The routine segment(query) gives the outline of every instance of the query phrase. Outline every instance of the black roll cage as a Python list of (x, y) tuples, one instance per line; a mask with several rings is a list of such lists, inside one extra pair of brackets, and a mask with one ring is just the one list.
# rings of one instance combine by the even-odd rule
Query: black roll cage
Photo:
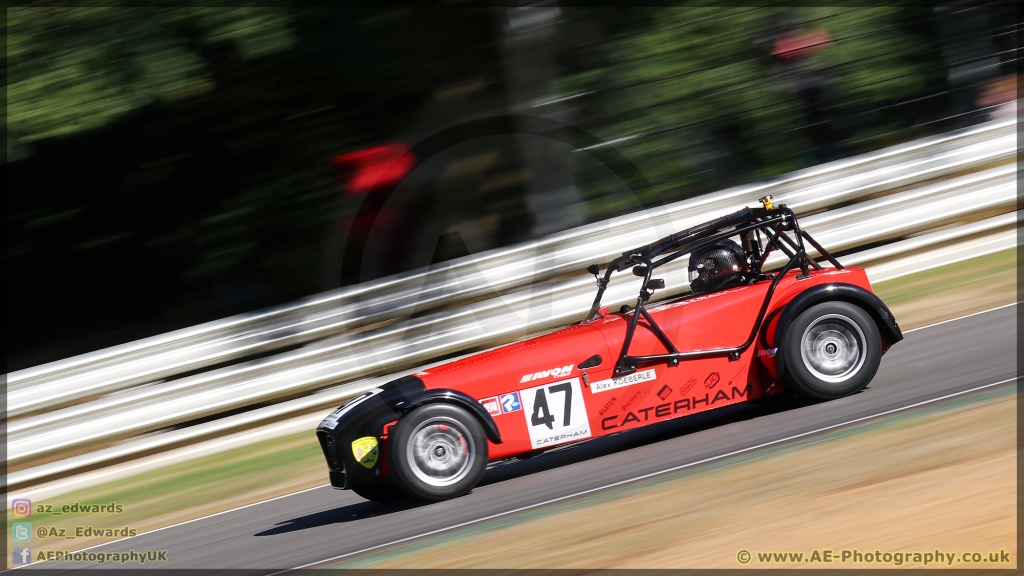
[[(601, 307), (601, 299), (608, 285), (612, 274), (633, 267), (633, 274), (644, 278), (633, 313), (628, 322), (625, 338), (613, 371), (617, 375), (636, 370), (638, 365), (665, 361), (671, 366), (677, 366), (680, 360), (725, 356), (737, 361), (741, 354), (753, 344), (762, 324), (773, 294), (780, 280), (796, 265), (802, 269), (798, 279), (807, 278), (810, 267), (820, 270), (822, 265), (808, 255), (804, 247), (805, 240), (838, 270), (845, 268), (804, 230), (800, 228), (795, 213), (783, 204), (772, 207), (769, 199), (765, 208), (747, 208), (687, 230), (668, 236), (650, 244), (623, 253), (608, 264), (602, 278), (593, 265), (589, 270), (597, 276), (598, 291), (591, 309), (583, 323), (589, 323), (604, 316), (606, 310)], [(745, 342), (735, 347), (679, 352), (645, 308), (644, 304), (652, 295), (651, 276), (655, 269), (680, 257), (735, 235), (741, 235), (742, 246), (748, 260), (749, 268), (747, 274), (750, 283), (768, 279), (772, 280), (749, 336)], [(628, 351), (641, 315), (646, 321), (650, 329), (669, 351), (665, 354), (630, 356)], [(771, 252), (777, 248), (789, 257), (789, 261), (773, 276), (762, 274), (762, 266)], [(767, 242), (762, 249), (760, 237), (763, 230)], [(793, 232), (796, 239), (790, 237), (786, 232)]]

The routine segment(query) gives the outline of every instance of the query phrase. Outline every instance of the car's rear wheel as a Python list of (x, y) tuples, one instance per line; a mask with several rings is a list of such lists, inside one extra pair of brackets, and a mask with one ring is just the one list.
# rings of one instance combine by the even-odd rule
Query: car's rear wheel
[(396, 482), (404, 491), (416, 497), (428, 500), (442, 500), (459, 496), (468, 492), (478, 483), (487, 467), (487, 440), (481, 424), (463, 408), (447, 404), (430, 404), (416, 409), (403, 417), (394, 428), (393, 449), (389, 450), (389, 463)]
[(398, 485), (388, 484), (370, 484), (362, 486), (354, 487), (351, 490), (361, 497), (367, 500), (380, 503), (392, 503), (410, 498)]
[(866, 387), (877, 371), (881, 356), (881, 339), (877, 326), (867, 312), (852, 303), (834, 301), (817, 304), (802, 312), (789, 326), (783, 338), (782, 352), (785, 356), (786, 380), (803, 396), (816, 400), (829, 400), (853, 394)]

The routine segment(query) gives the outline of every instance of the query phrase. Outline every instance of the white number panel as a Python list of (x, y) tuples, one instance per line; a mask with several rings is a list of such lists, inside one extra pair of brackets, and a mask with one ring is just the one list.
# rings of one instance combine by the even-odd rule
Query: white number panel
[(531, 442), (532, 448), (542, 448), (571, 441), (590, 437), (591, 433), (579, 377), (522, 390), (520, 394)]

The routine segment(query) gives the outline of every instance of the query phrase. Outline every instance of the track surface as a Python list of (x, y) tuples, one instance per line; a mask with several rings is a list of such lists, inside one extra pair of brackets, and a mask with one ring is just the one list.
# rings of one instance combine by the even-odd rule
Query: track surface
[[(1016, 306), (1010, 306), (911, 332), (883, 358), (881, 368), (870, 387), (858, 395), (812, 406), (797, 400), (773, 410), (747, 406), (731, 407), (603, 439), (599, 439), (524, 461), (494, 467), (488, 471), (483, 484), (466, 497), (427, 505), (380, 505), (367, 502), (348, 491), (318, 488), (90, 549), (94, 551), (169, 550), (169, 563), (146, 567), (262, 569), (271, 572), (312, 565), (347, 554), (551, 500), (807, 432), (1011, 378), (1016, 376)], [(63, 564), (43, 563), (30, 566), (49, 569), (96, 568), (96, 564)]]

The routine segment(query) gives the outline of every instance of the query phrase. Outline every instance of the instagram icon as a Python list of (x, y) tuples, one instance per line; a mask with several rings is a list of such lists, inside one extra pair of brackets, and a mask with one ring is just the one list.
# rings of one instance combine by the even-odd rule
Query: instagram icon
[(27, 499), (14, 499), (12, 502), (12, 516), (19, 518), (27, 518), (31, 517), (32, 509), (31, 500)]

